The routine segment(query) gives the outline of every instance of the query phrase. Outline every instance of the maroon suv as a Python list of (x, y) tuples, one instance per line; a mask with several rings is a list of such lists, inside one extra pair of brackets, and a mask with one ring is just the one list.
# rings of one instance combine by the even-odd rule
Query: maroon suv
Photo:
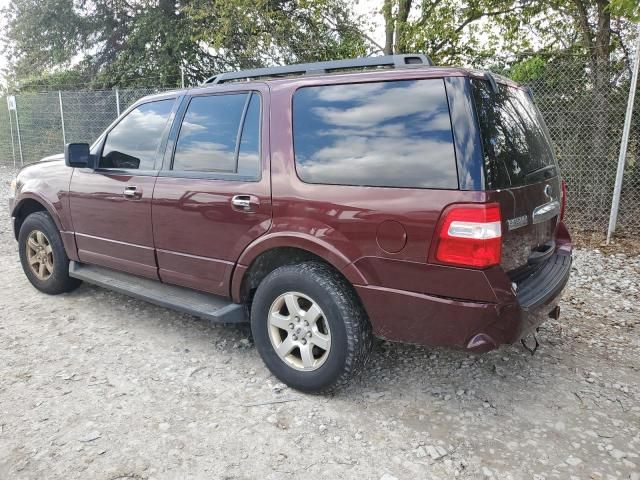
[(256, 348), (273, 374), (293, 387), (308, 391), (327, 391), (341, 385), (366, 362), (373, 335), (395, 341), (460, 347), (477, 353), (518, 341), (535, 330), (546, 317), (559, 315), (558, 301), (570, 274), (572, 245), (563, 218), (566, 196), (544, 123), (527, 90), (491, 73), (433, 66), (424, 55), (404, 55), (287, 66), (221, 74), (194, 88), (145, 97), (126, 110), (93, 144), (67, 144), (65, 153), (22, 169), (12, 187), (11, 212), (24, 273), (36, 288), (51, 295), (72, 290), (83, 280), (213, 321), (228, 323), (250, 321)]

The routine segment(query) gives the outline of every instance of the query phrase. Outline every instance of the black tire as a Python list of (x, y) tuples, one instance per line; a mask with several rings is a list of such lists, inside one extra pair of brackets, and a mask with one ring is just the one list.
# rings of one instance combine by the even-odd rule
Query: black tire
[[(311, 261), (295, 265), (282, 266), (271, 272), (260, 284), (253, 299), (251, 311), (251, 327), (255, 345), (267, 367), (280, 380), (291, 387), (305, 392), (326, 393), (336, 390), (343, 386), (365, 366), (372, 346), (371, 327), (365, 312), (352, 286), (331, 267), (320, 262)], [(276, 352), (269, 335), (269, 328), (268, 324), (269, 312), (274, 301), (287, 292), (298, 292), (311, 298), (321, 309), (330, 331), (330, 346), (324, 362), (315, 371), (298, 371), (286, 363)]]
[[(68, 292), (78, 287), (82, 281), (69, 277), (69, 260), (66, 254), (58, 229), (48, 213), (40, 211), (30, 214), (24, 221), (21, 226), (18, 239), (20, 258), (23, 270), (28, 279), (35, 288), (45, 293), (53, 295)], [(51, 248), (53, 270), (46, 279), (40, 279), (29, 265), (27, 254), (27, 242), (31, 232), (39, 231), (44, 234)]]

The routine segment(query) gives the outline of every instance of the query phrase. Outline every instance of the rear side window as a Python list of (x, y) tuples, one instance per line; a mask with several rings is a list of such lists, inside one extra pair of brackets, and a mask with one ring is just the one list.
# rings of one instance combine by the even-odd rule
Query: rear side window
[(261, 109), (260, 102), (260, 96), (257, 94), (253, 94), (250, 99), (247, 109), (243, 125), (238, 154), (238, 166), (237, 173), (241, 175), (258, 176), (260, 167), (260, 113)]
[(303, 181), (311, 183), (372, 186), (457, 189), (458, 183), (451, 124), (443, 79), (336, 85), (300, 88), (295, 94), (293, 100), (293, 128), (296, 168), (299, 176)]
[(161, 140), (175, 100), (169, 99), (142, 104), (127, 114), (107, 135), (99, 163), (99, 168), (153, 170), (157, 152)]
[(547, 131), (541, 116), (528, 94), (521, 89), (499, 85), (498, 92), (494, 93), (487, 82), (483, 80), (472, 80), (473, 96), (480, 127), (484, 154), (485, 171), (487, 180), (487, 188), (494, 189), (521, 186), (538, 182), (546, 178), (557, 175), (557, 169)]
[(260, 95), (253, 93), (242, 93), (193, 97), (190, 101), (181, 126), (174, 155), (173, 170), (180, 171), (235, 173), (245, 176), (257, 177), (259, 173), (260, 117)]

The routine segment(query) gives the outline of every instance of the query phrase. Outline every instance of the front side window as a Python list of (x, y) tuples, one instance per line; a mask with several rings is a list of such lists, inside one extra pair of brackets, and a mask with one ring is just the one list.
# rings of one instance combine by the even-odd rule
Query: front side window
[(182, 123), (175, 150), (173, 164), (173, 171), (187, 171), (238, 174), (244, 176), (256, 177), (259, 173), (260, 155), (260, 96), (256, 93), (243, 93), (192, 97)]
[(168, 99), (140, 105), (127, 114), (108, 134), (105, 141), (101, 158), (99, 164), (99, 168), (130, 169), (153, 170), (158, 149), (175, 100)]
[(344, 185), (458, 189), (457, 172), (451, 124), (445, 88), (443, 79), (411, 80), (371, 83), (335, 85), (302, 88), (295, 93), (293, 103), (293, 128), (296, 169), (300, 178), (307, 183), (339, 184)]

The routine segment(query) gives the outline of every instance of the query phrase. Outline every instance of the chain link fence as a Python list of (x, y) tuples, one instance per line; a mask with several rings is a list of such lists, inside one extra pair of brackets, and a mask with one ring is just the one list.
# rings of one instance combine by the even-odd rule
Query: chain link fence
[[(594, 78), (594, 67), (587, 57), (571, 56), (544, 58), (533, 55), (518, 59), (519, 69), (513, 68), (506, 73), (532, 88), (535, 99), (547, 123), (558, 159), (569, 190), (567, 220), (573, 231), (595, 232), (599, 239), (605, 236), (608, 223), (631, 75), (624, 63), (607, 65), (607, 81), (598, 83)], [(0, 105), (0, 164), (9, 165), (34, 162), (45, 156), (62, 151), (65, 142), (91, 142), (123, 111), (138, 98), (163, 90), (155, 88), (141, 89), (117, 89), (105, 91), (70, 91), (38, 93), (23, 93), (16, 96), (17, 112), (11, 112), (11, 121), (4, 103)], [(635, 106), (616, 231), (618, 235), (635, 235), (640, 233), (640, 96)], [(17, 121), (19, 121), (21, 150), (17, 133)]]
[[(631, 72), (624, 63), (595, 66), (589, 58), (581, 56), (567, 56), (543, 59), (534, 56), (521, 59), (520, 65), (529, 65), (532, 71), (518, 72), (533, 90), (534, 98), (546, 121), (558, 160), (569, 189), (567, 219), (569, 224), (575, 230), (605, 234), (608, 226), (623, 128), (630, 88)], [(636, 97), (626, 161), (616, 233), (633, 235), (640, 232), (640, 100)], [(599, 80), (597, 75), (606, 76), (606, 81)]]
[(92, 90), (74, 91), (54, 91), (39, 93), (23, 93), (15, 95), (16, 111), (9, 111), (4, 97), (0, 106), (0, 165), (19, 165), (35, 162), (46, 156), (62, 152), (66, 142), (92, 142), (117, 118), (118, 114), (126, 109), (139, 98), (168, 89), (156, 88), (139, 88), (137, 89), (118, 89), (99, 91)]

